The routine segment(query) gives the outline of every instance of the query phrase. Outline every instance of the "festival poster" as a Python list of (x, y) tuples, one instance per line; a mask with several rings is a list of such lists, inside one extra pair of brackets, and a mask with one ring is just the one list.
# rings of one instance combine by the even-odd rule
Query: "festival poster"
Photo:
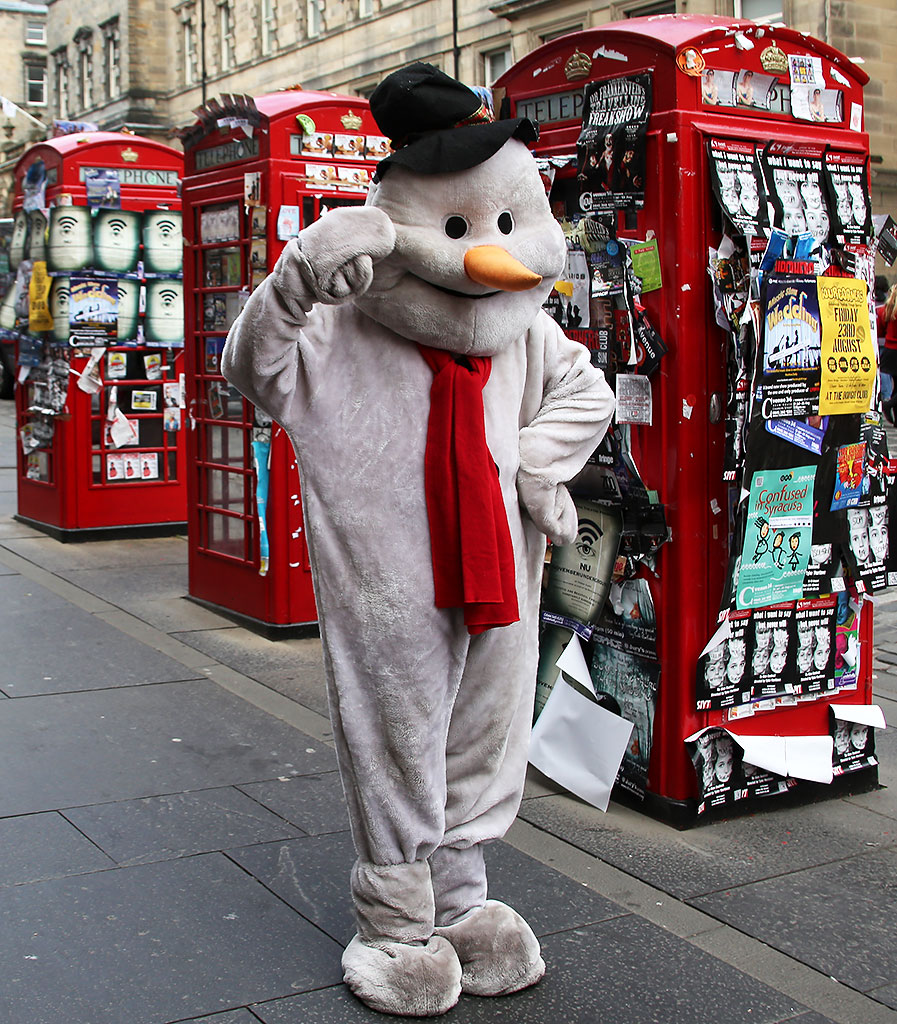
[(814, 537), (809, 561), (804, 579), (803, 590), (804, 598), (808, 599), (822, 595), (829, 595), (844, 589), (843, 571), (841, 561), (842, 544), (838, 542), (832, 541), (816, 542), (816, 522), (814, 518)]
[(846, 513), (848, 525), (848, 542), (845, 553), (849, 569), (856, 582), (857, 589), (862, 593), (875, 593), (888, 587), (889, 539), (890, 510), (887, 504), (882, 503), (874, 506), (860, 506), (849, 508)]
[(863, 244), (873, 236), (872, 207), (868, 187), (868, 156), (864, 154), (840, 152), (830, 150), (825, 153), (825, 182), (833, 234), (839, 244)]
[(789, 469), (761, 470), (753, 473), (747, 506), (745, 532), (735, 597), (737, 609), (764, 607), (801, 598), (803, 594), (803, 579), (809, 559), (812, 536), (813, 493), (816, 466), (799, 466)]
[(543, 307), (564, 330), (587, 329), (590, 325), (589, 307), (590, 297), (590, 277), (586, 254), (582, 249), (570, 247), (568, 243), (564, 270), (556, 282)]
[(863, 493), (859, 504), (870, 506), (886, 503), (893, 476), (897, 469), (897, 463), (892, 463), (890, 458), (886, 427), (872, 422), (862, 422), (860, 435), (865, 447), (865, 453), (863, 473)]
[(821, 456), (825, 434), (828, 424), (828, 417), (813, 416), (800, 420), (790, 419), (766, 421), (766, 430), (771, 434), (817, 456)]
[(751, 679), (747, 666), (752, 653), (752, 612), (748, 611), (729, 611), (728, 616), (728, 636), (719, 643), (709, 646), (699, 659), (696, 682), (696, 706), (698, 710), (722, 709), (747, 703), (751, 696)]
[(753, 628), (753, 647), (750, 665), (751, 685), (751, 699), (756, 700), (794, 693), (798, 690), (796, 666), (795, 638), (793, 634), (794, 602), (785, 602), (754, 610), (752, 618)]
[(862, 496), (866, 446), (864, 441), (838, 447), (836, 454), (836, 473), (830, 510), (835, 511), (859, 505)]
[(577, 144), (580, 204), (583, 211), (606, 212), (624, 208), (640, 208), (644, 201), (644, 192), (647, 126), (652, 104), (651, 74), (629, 75), (586, 84), (584, 92), (582, 129)]
[(70, 280), (69, 307), (70, 329), (69, 343), (73, 346), (93, 346), (114, 344), (117, 336), (118, 306), (118, 282), (113, 279), (97, 279), (72, 276)]
[(698, 814), (754, 797), (775, 795), (785, 792), (795, 784), (795, 780), (782, 777), (748, 763), (744, 758), (742, 747), (731, 734), (719, 727), (710, 727), (692, 735), (686, 739), (686, 746), (696, 771), (699, 793)]
[(849, 589), (837, 595), (837, 602), (835, 644), (836, 648), (835, 661), (835, 689), (849, 691), (856, 690), (860, 674), (860, 653), (859, 632), (862, 603), (862, 596)]
[(612, 648), (657, 661), (657, 628), (654, 604), (647, 579), (637, 578), (611, 584), (609, 594), (592, 634), (593, 640)]
[(830, 706), (830, 731), (833, 738), (833, 775), (838, 776), (868, 767), (873, 767), (879, 763), (875, 753), (875, 728), (871, 725), (839, 716)]
[(591, 297), (601, 297), (621, 295), (624, 291), (625, 279), (626, 247), (615, 239), (609, 238), (594, 244), (588, 255), (588, 264), (591, 282)]
[(726, 730), (718, 728), (710, 728), (688, 739), (686, 743), (697, 775), (699, 794), (698, 814), (711, 809), (731, 804), (742, 798), (742, 750)]
[(592, 682), (599, 701), (606, 708), (632, 723), (633, 727), (617, 778), (617, 785), (642, 799), (647, 789), (647, 783), (660, 672), (660, 662), (620, 650), (602, 643), (595, 643), (590, 670)]
[(825, 173), (823, 165), (824, 146), (820, 145), (771, 142), (766, 146), (761, 157), (761, 164), (764, 169), (766, 190), (774, 210), (773, 226), (783, 229), (786, 235), (793, 236), (808, 232), (818, 241), (825, 244), (829, 238), (830, 222), (826, 192), (824, 188)]
[(636, 310), (633, 325), (636, 350), (636, 360), (635, 371), (639, 374), (650, 377), (658, 368), (663, 357), (669, 351), (658, 332), (650, 322), (644, 311)]
[(763, 185), (763, 178), (755, 143), (748, 141), (742, 141), (711, 139), (708, 143), (711, 184), (715, 195), (726, 217), (736, 232), (751, 236), (765, 233), (769, 226), (766, 197)]
[(831, 595), (798, 601), (795, 608), (797, 682), (801, 694), (815, 694), (834, 689), (835, 640), (837, 623), (837, 596)]
[(762, 323), (762, 342), (756, 370), (760, 414), (765, 419), (791, 419), (808, 417), (818, 413), (820, 372), (821, 330), (816, 278), (811, 276), (769, 274), (766, 286), (766, 300)]
[(868, 412), (871, 407), (877, 376), (877, 359), (871, 331), (867, 300), (867, 287), (864, 281), (855, 278), (819, 277), (817, 281), (818, 306), (821, 325), (821, 366), (819, 404), (819, 415)]
[(790, 77), (790, 99), (792, 116), (797, 119), (819, 123), (822, 122), (843, 123), (843, 94), (841, 90), (826, 88), (821, 58), (805, 54), (792, 54), (788, 56)]
[(749, 69), (742, 69), (737, 74), (735, 85), (734, 105), (769, 110), (772, 97), (779, 84), (777, 76), (759, 74)]

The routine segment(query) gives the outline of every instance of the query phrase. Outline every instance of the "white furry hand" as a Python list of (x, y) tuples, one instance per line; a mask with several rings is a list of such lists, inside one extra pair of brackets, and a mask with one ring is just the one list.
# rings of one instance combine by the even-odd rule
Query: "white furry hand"
[(556, 545), (565, 545), (573, 543), (578, 533), (578, 515), (572, 499), (566, 487), (562, 484), (555, 484), (520, 469), (517, 475), (517, 487), (519, 500), (526, 509), (537, 528), (543, 533)]
[(290, 271), (299, 274), (307, 288), (311, 288), (315, 301), (336, 305), (363, 295), (371, 285), (374, 263), (391, 254), (395, 244), (395, 229), (389, 217), (381, 210), (371, 207), (346, 207), (331, 211), (302, 231), (294, 244), (290, 243), (281, 258), (291, 260), (295, 267), (285, 267), (278, 284), (279, 290), (290, 287)]

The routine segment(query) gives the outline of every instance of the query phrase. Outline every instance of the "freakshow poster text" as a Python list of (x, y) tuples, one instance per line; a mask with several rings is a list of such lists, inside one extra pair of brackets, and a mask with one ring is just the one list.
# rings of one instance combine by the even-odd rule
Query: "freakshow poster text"
[(609, 212), (615, 209), (640, 207), (644, 203), (645, 153), (648, 121), (652, 104), (652, 84), (650, 74), (639, 74), (590, 83), (584, 89), (582, 130), (577, 143), (581, 207), (586, 212)]

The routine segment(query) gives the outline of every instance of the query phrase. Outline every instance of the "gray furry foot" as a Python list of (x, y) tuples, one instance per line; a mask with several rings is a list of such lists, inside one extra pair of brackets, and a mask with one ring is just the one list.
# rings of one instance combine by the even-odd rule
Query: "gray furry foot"
[(525, 920), (510, 907), (496, 900), (487, 900), (484, 906), (471, 912), (456, 924), (435, 928), (435, 934), (448, 939), (455, 949), (462, 966), (461, 990), (471, 995), (486, 996), (498, 996), (512, 993), (535, 984), (542, 978), (545, 970), (538, 940)]
[(457, 1004), (461, 991), (461, 968), (457, 955), (449, 942), (435, 935), (424, 945), (386, 941), (364, 941), (357, 934), (343, 953), (342, 962), (345, 983), (357, 998), (376, 1011), (402, 1016), (425, 1017), (441, 1015)]

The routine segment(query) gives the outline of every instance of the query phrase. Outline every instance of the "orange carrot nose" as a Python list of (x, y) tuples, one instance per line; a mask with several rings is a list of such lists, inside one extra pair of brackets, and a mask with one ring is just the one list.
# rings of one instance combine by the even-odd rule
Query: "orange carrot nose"
[(464, 258), (464, 268), (469, 278), (478, 283), (505, 291), (514, 292), (532, 289), (542, 281), (542, 277), (529, 269), (502, 247), (490, 245), (482, 245), (468, 249)]

